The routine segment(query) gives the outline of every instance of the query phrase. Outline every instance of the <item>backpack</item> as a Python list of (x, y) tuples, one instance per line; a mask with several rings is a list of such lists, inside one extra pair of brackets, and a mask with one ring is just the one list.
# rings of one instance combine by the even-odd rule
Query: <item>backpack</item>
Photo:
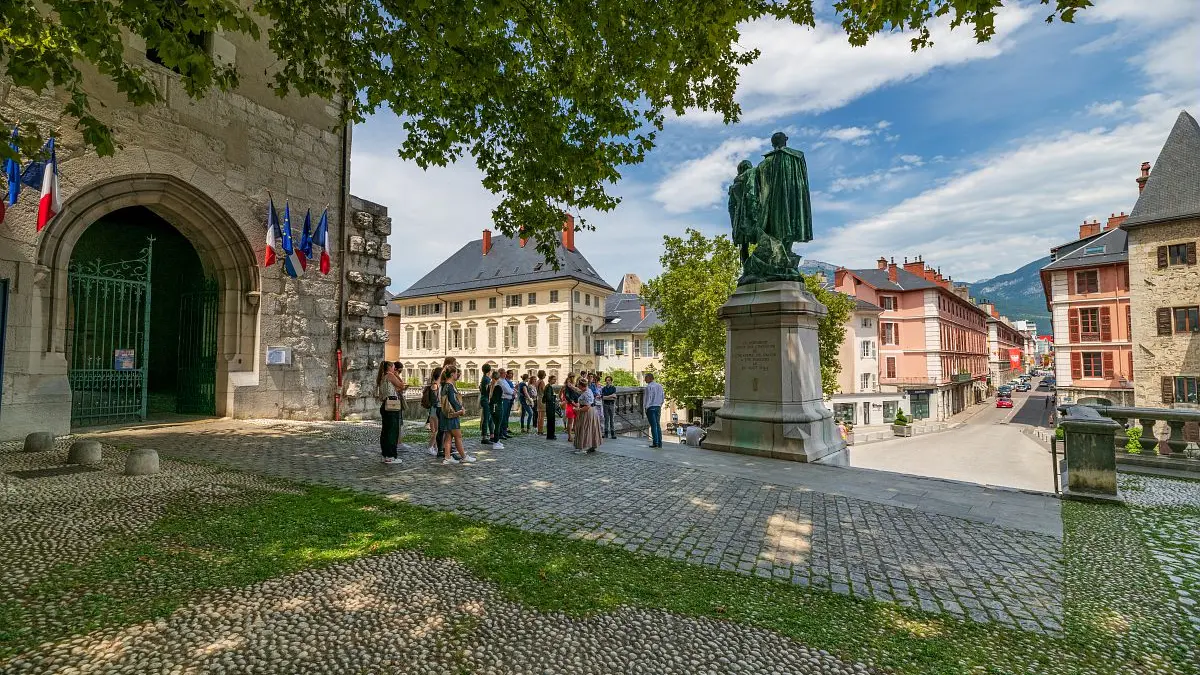
[(432, 408), (436, 405), (437, 399), (436, 393), (431, 385), (426, 385), (422, 393), (421, 406), (426, 409)]
[(462, 412), (454, 408), (448, 394), (444, 393), (440, 397), (440, 401), (439, 406), (443, 416), (447, 419), (454, 419), (460, 417)]

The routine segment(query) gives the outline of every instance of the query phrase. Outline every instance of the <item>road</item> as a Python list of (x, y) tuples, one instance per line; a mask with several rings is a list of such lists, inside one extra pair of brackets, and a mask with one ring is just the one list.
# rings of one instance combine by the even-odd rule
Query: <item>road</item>
[(965, 421), (962, 426), (947, 431), (856, 446), (850, 449), (850, 465), (857, 467), (966, 481), (991, 485), (1050, 492), (1054, 489), (1050, 452), (1023, 431), (1030, 426), (1048, 426), (1051, 410), (1048, 391), (1035, 391), (1027, 393), (1013, 392), (1013, 409), (994, 408), (994, 398), (987, 401), (984, 408)]

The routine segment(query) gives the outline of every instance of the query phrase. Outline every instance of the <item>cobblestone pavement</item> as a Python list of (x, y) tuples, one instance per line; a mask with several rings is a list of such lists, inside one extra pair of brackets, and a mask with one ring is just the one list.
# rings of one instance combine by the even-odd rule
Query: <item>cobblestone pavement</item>
[(1168, 580), (1176, 592), (1180, 608), (1196, 628), (1200, 631), (1200, 505), (1200, 482), (1181, 481), (1138, 475), (1120, 474), (1121, 495), (1133, 509), (1134, 516), (1145, 535), (1151, 553), (1162, 566)]
[[(767, 631), (729, 622), (682, 617), (667, 612), (627, 608), (583, 619), (555, 613), (538, 612), (503, 598), (500, 591), (453, 561), (431, 559), (408, 550), (302, 572), (243, 588), (218, 590), (157, 621), (97, 631), (41, 646), (0, 666), (3, 673), (254, 673), (358, 673), (362, 672), (543, 674), (628, 673), (696, 674), (805, 672), (815, 675), (863, 675), (878, 672), (861, 664), (846, 662)], [(168, 501), (183, 497), (192, 503), (238, 503), (256, 493), (288, 489), (255, 476), (197, 464), (163, 461), (161, 474), (130, 478), (122, 475), (125, 452), (108, 446), (98, 471), (29, 479), (13, 477), (8, 472), (51, 467), (64, 461), (67, 439), (60, 439), (58, 449), (39, 453), (18, 453), (16, 444), (0, 444), (0, 597), (0, 606), (18, 613), (23, 590), (52, 573), (58, 563), (87, 561), (107, 541), (141, 532), (160, 517)], [(7, 618), (49, 634), (70, 632), (76, 604), (66, 603)], [(160, 583), (154, 565), (144, 565), (134, 575), (111, 583), (149, 587)], [(121, 593), (107, 586), (92, 591)]]
[(404, 453), (402, 466), (378, 463), (378, 427), (366, 424), (259, 421), (215, 421), (174, 427), (125, 429), (98, 435), (102, 441), (158, 448), (165, 455), (217, 463), (254, 473), (357, 489), (523, 529), (592, 540), (626, 549), (939, 612), (1041, 632), (1059, 632), (1062, 620), (1061, 543), (1054, 537), (759, 481), (601, 453), (582, 457), (571, 454), (566, 443), (518, 437), (502, 451), (480, 451), (478, 465), (443, 467), (416, 448)]

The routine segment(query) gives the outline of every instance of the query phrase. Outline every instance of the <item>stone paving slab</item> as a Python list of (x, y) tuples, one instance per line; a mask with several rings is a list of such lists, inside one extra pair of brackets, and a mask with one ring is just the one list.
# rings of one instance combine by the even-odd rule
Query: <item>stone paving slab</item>
[(378, 462), (378, 426), (358, 424), (221, 420), (173, 427), (129, 429), (96, 435), (103, 442), (156, 448), (167, 456), (222, 464), (241, 470), (300, 481), (347, 487), (527, 530), (586, 539), (639, 552), (939, 612), (1038, 631), (1059, 632), (1062, 614), (1061, 541), (1053, 535), (994, 526), (968, 519), (794, 486), (603, 452), (587, 456), (572, 455), (566, 443), (519, 437), (500, 451), (478, 450), (479, 464), (446, 468), (417, 449), (404, 453), (403, 465), (383, 465)]

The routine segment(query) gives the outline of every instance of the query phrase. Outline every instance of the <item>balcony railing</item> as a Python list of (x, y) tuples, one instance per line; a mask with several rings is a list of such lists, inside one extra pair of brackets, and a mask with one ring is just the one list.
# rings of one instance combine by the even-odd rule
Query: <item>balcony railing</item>
[(968, 382), (974, 379), (972, 374), (968, 373), (958, 373), (951, 375), (951, 382), (958, 383), (963, 383)]
[[(1125, 450), (1129, 439), (1124, 430), (1135, 424), (1141, 427), (1142, 432), (1138, 442), (1141, 448), (1141, 454), (1182, 457), (1189, 444), (1184, 433), (1186, 425), (1190, 423), (1200, 424), (1200, 410), (1129, 407), (1113, 406), (1090, 406), (1103, 416), (1122, 424), (1122, 429), (1115, 435), (1115, 446)], [(1155, 424), (1160, 421), (1166, 423), (1169, 431), (1167, 439), (1160, 439), (1155, 432)], [(1065, 414), (1069, 406), (1059, 406), (1060, 413)], [(1190, 459), (1200, 459), (1199, 455)]]
[(940, 384), (938, 380), (927, 377), (880, 377), (878, 381), (882, 384), (903, 385), (917, 385), (936, 386)]

